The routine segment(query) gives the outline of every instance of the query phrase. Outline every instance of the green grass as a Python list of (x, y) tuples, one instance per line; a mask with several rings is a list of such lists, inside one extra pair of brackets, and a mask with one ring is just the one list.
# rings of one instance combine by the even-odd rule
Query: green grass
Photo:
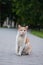
[(31, 33), (39, 37), (43, 38), (43, 31), (32, 30)]

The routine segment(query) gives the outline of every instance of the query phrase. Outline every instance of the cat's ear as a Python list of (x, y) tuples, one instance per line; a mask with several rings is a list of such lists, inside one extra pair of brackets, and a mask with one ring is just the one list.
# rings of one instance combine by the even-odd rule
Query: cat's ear
[(28, 26), (26, 26), (26, 29), (28, 29)]
[(18, 25), (18, 29), (21, 28), (21, 25)]

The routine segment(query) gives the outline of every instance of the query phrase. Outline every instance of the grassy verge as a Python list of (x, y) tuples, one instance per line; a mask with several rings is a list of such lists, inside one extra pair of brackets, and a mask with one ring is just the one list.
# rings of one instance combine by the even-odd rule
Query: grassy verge
[(43, 38), (43, 31), (40, 31), (32, 30), (31, 33), (39, 37)]

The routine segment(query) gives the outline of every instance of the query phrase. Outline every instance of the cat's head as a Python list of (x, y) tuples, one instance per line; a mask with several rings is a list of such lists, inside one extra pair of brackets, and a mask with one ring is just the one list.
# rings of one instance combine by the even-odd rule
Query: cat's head
[(20, 35), (25, 35), (27, 32), (28, 26), (23, 27), (20, 25), (18, 25), (18, 31)]

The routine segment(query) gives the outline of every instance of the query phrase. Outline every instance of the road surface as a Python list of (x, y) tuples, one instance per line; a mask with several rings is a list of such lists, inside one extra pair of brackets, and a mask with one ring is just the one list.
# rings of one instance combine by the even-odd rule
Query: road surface
[(33, 35), (29, 32), (28, 33), (28, 37), (30, 38), (30, 42), (32, 46), (32, 51), (31, 55), (17, 56), (15, 53), (15, 39), (17, 32), (17, 30), (16, 29), (12, 29), (0, 28), (0, 65), (43, 65), (43, 39)]

